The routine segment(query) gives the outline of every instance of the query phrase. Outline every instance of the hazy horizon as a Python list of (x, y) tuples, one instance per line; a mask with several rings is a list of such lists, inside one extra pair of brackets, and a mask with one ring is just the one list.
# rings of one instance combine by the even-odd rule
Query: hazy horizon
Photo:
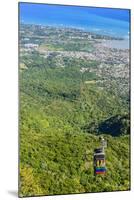
[(130, 18), (128, 9), (121, 9), (103, 8), (93, 7), (71, 6), (59, 5), (47, 4), (25, 3), (21, 3), (19, 4), (20, 8), (20, 21), (21, 23), (30, 24), (37, 24), (53, 26), (62, 27), (69, 27), (81, 29), (97, 33), (102, 34), (119, 37), (126, 39), (130, 38), (129, 37), (129, 22)]

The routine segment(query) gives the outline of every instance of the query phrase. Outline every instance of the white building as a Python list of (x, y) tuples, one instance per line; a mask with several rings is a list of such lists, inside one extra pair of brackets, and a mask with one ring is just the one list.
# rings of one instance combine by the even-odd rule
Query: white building
[(30, 49), (34, 48), (38, 48), (39, 45), (38, 44), (28, 43), (29, 44), (25, 44), (23, 45), (27, 48), (32, 48)]

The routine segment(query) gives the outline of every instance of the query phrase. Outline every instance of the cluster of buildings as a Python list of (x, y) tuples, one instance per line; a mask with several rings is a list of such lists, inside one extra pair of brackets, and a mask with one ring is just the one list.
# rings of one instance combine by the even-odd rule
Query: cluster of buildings
[(28, 43), (23, 45), (25, 46), (24, 47), (29, 49), (33, 49), (38, 50), (36, 49), (40, 46), (38, 44)]

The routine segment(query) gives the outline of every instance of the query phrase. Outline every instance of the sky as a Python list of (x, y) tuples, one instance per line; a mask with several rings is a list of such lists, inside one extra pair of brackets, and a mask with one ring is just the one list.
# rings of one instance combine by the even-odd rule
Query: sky
[(103, 8), (89, 7), (75, 6), (53, 5), (45, 4), (25, 3), (21, 3), (19, 4), (20, 16), (20, 22), (31, 24), (38, 24), (54, 26), (72, 27), (79, 28), (83, 29), (87, 31), (91, 31), (96, 33), (122, 37), (124, 38), (128, 38), (129, 36), (129, 26), (130, 14), (128, 9), (121, 9)]

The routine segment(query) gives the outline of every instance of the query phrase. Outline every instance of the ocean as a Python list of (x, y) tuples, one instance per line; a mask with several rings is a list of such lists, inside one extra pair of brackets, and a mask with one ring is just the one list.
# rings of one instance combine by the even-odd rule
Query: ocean
[(94, 32), (99, 34), (103, 34), (112, 36), (121, 37), (125, 39), (129, 39), (130, 19), (130, 11), (127, 9), (117, 9), (101, 8), (89, 7), (75, 6), (53, 5), (42, 4), (28, 3), (20, 3), (20, 22), (32, 24), (37, 24), (46, 25), (68, 27), (79, 28), (88, 31)]

